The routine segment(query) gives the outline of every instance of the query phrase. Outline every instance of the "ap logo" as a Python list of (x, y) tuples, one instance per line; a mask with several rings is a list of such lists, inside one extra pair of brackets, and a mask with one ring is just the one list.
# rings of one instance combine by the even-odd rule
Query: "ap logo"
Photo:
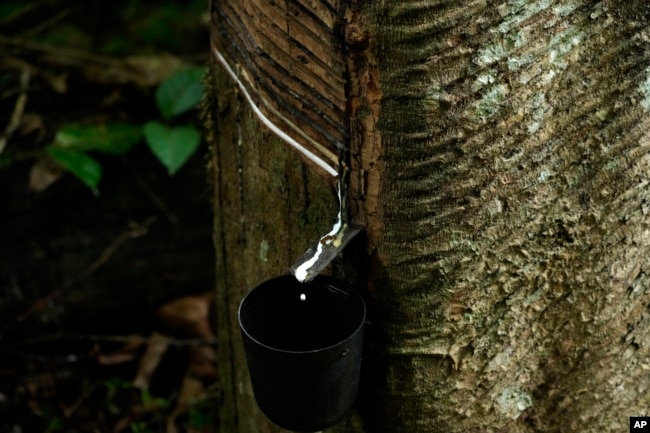
[(650, 432), (650, 417), (630, 417), (630, 433), (641, 433)]

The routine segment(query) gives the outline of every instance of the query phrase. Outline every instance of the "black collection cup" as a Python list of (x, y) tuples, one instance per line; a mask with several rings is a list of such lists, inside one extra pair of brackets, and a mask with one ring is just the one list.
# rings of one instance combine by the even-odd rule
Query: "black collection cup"
[(286, 275), (266, 281), (251, 291), (242, 301), (239, 308), (239, 321), (254, 395), (260, 409), (273, 422), (283, 428), (299, 432), (314, 432), (322, 430), (340, 421), (353, 404), (357, 396), (359, 381), (366, 310), (364, 301), (357, 291), (341, 287), (334, 279), (319, 275), (310, 283), (299, 283), (294, 276)]

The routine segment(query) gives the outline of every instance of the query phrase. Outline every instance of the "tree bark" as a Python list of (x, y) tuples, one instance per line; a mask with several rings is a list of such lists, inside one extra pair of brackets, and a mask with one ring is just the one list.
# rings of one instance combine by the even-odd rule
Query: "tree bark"
[[(406, 1), (352, 2), (342, 15), (349, 77), (350, 157), (353, 218), (366, 227), (367, 280), (362, 284), (377, 305), (371, 331), (372, 349), (366, 355), (372, 365), (360, 402), (360, 416), (354, 415), (331, 431), (411, 433), (418, 432), (625, 432), (629, 416), (648, 415), (650, 404), (650, 262), (647, 257), (650, 249), (650, 9), (644, 1), (516, 0), (500, 2)], [(329, 185), (287, 147), (259, 125), (226, 76), (215, 67), (212, 93), (219, 99), (211, 111), (215, 194), (215, 226), (219, 303), (220, 372), (224, 396), (220, 414), (224, 432), (277, 432), (256, 410), (248, 382), (235, 311), (244, 293), (265, 279), (285, 272), (293, 260), (332, 223), (336, 200)]]

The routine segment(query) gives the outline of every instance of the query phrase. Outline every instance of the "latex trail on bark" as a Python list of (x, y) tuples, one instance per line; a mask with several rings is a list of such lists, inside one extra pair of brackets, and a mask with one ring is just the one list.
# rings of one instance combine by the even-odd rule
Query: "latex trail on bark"
[(292, 0), (285, 2), (270, 2), (266, 0), (213, 1), (211, 5), (211, 42), (213, 55), (233, 79), (258, 118), (285, 142), (300, 153), (306, 162), (323, 174), (336, 178), (340, 155), (347, 152), (349, 139), (347, 114), (346, 63), (340, 41), (341, 8), (336, 2)]
[(299, 281), (306, 282), (317, 276), (359, 231), (348, 224), (347, 186), (344, 173), (347, 169), (344, 160), (348, 150), (349, 135), (348, 130), (346, 63), (340, 41), (341, 6), (335, 2), (291, 0), (281, 4), (264, 0), (212, 1), (211, 49), (214, 58), (230, 76), (258, 119), (275, 134), (300, 154), (308, 164), (337, 183), (339, 212), (334, 226), (305, 252), (290, 269)]
[(339, 205), (339, 209), (337, 220), (331, 230), (310, 247), (297, 261), (291, 268), (290, 271), (300, 282), (306, 282), (310, 281), (314, 278), (342, 251), (352, 238), (361, 231), (357, 228), (350, 226), (346, 218), (347, 210), (345, 205), (347, 201), (341, 186), (343, 180), (339, 179), (337, 186)]

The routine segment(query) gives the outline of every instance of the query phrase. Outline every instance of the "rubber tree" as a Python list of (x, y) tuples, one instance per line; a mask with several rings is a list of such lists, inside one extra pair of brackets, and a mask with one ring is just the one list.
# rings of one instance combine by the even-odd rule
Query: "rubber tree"
[[(353, 280), (369, 297), (371, 309), (370, 341), (358, 409), (330, 431), (410, 433), (423, 432), (626, 432), (629, 416), (649, 414), (650, 396), (650, 6), (645, 0), (617, 1), (557, 0), (477, 0), (462, 2), (443, 0), (352, 0), (341, 5), (323, 1), (304, 2), (318, 14), (336, 14), (341, 54), (346, 66), (346, 115), (349, 122), (350, 216), (365, 229), (363, 236), (347, 249), (334, 270), (338, 277)], [(330, 227), (337, 210), (333, 186), (258, 120), (227, 73), (214, 62), (205, 119), (212, 145), (210, 169), (213, 176), (217, 262), (219, 369), (223, 397), (219, 413), (223, 432), (279, 432), (257, 409), (250, 389), (237, 322), (237, 305), (245, 293), (265, 279), (282, 274), (309, 245)], [(281, 28), (291, 7), (303, 1), (268, 2), (280, 11), (275, 17)], [(253, 12), (256, 0), (241, 2)]]

